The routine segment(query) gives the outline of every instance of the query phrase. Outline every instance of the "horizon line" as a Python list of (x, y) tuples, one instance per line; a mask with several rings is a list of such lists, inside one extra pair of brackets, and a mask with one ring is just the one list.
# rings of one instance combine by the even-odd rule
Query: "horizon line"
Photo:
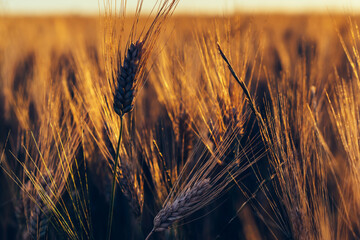
[[(299, 15), (323, 14), (352, 15), (360, 15), (360, 9), (353, 9), (349, 10), (343, 9), (326, 9), (324, 10), (307, 8), (309, 9), (265, 9), (238, 9), (231, 11), (225, 11), (221, 12), (213, 11), (175, 11), (172, 16), (228, 16), (242, 14), (268, 14)], [(70, 11), (62, 10), (58, 11), (54, 10), (44, 11), (32, 11), (34, 12), (20, 10), (16, 11), (0, 11), (0, 16), (49, 16), (53, 15), (74, 16), (101, 16), (100, 11)], [(151, 11), (143, 10), (140, 15), (143, 16), (148, 17)], [(126, 15), (130, 17), (134, 15), (128, 11)]]

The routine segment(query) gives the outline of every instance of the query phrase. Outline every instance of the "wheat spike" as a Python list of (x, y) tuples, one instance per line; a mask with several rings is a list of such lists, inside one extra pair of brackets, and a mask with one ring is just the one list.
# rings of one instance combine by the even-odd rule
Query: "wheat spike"
[(40, 180), (40, 190), (35, 190), (36, 194), (35, 202), (32, 205), (31, 209), (28, 209), (29, 213), (28, 231), (27, 236), (32, 239), (45, 239), (48, 227), (50, 216), (50, 212), (47, 206), (44, 201), (43, 196), (46, 195), (50, 196), (51, 192), (49, 184), (51, 179), (47, 176), (43, 176), (45, 178)]
[(135, 44), (131, 43), (126, 56), (123, 62), (123, 64), (120, 68), (120, 72), (116, 75), (117, 81), (117, 86), (114, 97), (114, 102), (113, 106), (115, 111), (118, 115), (122, 117), (126, 113), (131, 111), (133, 107), (133, 101), (135, 93), (136, 79), (135, 79), (139, 69), (139, 65), (142, 54), (143, 48), (143, 42), (137, 41)]
[(15, 213), (19, 226), (19, 230), (18, 235), (22, 237), (18, 237), (18, 239), (28, 239), (30, 238), (26, 223), (27, 217), (30, 216), (31, 204), (31, 200), (28, 195), (31, 191), (31, 185), (30, 181), (28, 181), (24, 184), (23, 189), (23, 191), (21, 191), (19, 200), (16, 203), (14, 207)]
[(153, 223), (154, 225), (152, 232), (158, 232), (163, 231), (170, 227), (175, 221), (179, 220), (187, 215), (192, 212), (193, 206), (200, 202), (201, 200), (211, 187), (210, 181), (209, 179), (205, 179), (195, 183), (192, 187), (188, 189), (177, 197), (172, 203), (168, 204), (160, 210), (154, 219)]

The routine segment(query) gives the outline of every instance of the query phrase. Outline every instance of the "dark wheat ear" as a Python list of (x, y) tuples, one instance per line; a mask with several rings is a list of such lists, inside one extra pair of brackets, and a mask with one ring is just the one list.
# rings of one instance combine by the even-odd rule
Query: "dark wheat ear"
[[(29, 217), (27, 233), (26, 235), (28, 239), (40, 239), (38, 240), (46, 239), (46, 236), (51, 215), (48, 207), (45, 201), (46, 196), (50, 198), (52, 195), (50, 187), (50, 183), (51, 181), (49, 176), (45, 175), (40, 179), (39, 183), (39, 189), (34, 189), (35, 193), (36, 193), (36, 197), (34, 198), (35, 202), (28, 206)], [(31, 186), (35, 188), (35, 186)]]
[(128, 112), (132, 111), (133, 105), (133, 101), (135, 93), (136, 81), (136, 77), (139, 71), (140, 61), (142, 55), (143, 49), (143, 42), (138, 40), (135, 44), (131, 42), (131, 44), (124, 59), (123, 64), (120, 68), (120, 72), (116, 73), (117, 87), (114, 96), (114, 102), (113, 106), (116, 113), (121, 117)]
[(164, 206), (155, 217), (153, 222), (154, 226), (152, 231), (149, 235), (147, 239), (150, 237), (153, 232), (158, 232), (163, 231), (170, 227), (175, 221), (182, 219), (190, 214), (194, 210), (194, 206), (200, 202), (206, 195), (211, 187), (210, 181), (209, 179), (205, 179), (196, 183), (190, 188), (189, 188), (184, 192), (174, 199), (173, 202)]

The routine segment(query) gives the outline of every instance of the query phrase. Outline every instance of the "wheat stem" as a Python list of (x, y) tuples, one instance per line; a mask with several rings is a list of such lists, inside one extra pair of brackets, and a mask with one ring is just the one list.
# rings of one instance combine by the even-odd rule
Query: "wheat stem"
[(120, 149), (122, 135), (123, 127), (123, 115), (120, 115), (120, 129), (119, 136), (116, 153), (115, 160), (114, 158), (115, 163), (113, 176), (112, 185), (111, 199), (109, 211), (108, 226), (107, 235), (107, 239), (110, 240), (111, 234), (112, 223), (113, 217), (113, 213), (115, 198), (115, 194), (117, 179), (117, 175), (118, 161)]
[(155, 231), (155, 229), (153, 228), (146, 238), (145, 240), (149, 240), (152, 235)]

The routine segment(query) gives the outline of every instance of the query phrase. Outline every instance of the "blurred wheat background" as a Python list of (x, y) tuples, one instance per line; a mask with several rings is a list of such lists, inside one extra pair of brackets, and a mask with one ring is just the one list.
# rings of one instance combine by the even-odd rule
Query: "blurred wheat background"
[(152, 13), (141, 14), (141, 0), (134, 11), (124, 15), (126, 7), (123, 0), (117, 8), (104, 0), (104, 12), (99, 16), (45, 16), (1, 15), (0, 20), (0, 172), (0, 239), (285, 239), (360, 239), (360, 90), (360, 42), (359, 17), (345, 14), (260, 14), (242, 13), (222, 16), (174, 14), (178, 0), (160, 0)]

